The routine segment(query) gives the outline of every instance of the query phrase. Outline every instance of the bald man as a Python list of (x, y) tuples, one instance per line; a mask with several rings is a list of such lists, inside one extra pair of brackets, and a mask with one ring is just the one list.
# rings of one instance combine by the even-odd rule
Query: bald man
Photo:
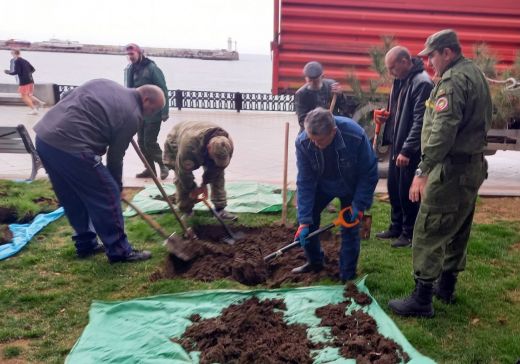
[[(165, 96), (158, 86), (147, 85), (134, 89), (128, 89), (110, 80), (98, 79), (88, 82), (70, 92), (35, 125), (36, 139), (36, 148), (52, 184), (54, 190), (75, 233), (72, 237), (79, 258), (86, 258), (104, 250), (110, 262), (132, 262), (150, 259), (150, 252), (133, 249), (126, 237), (121, 209), (121, 201), (123, 157), (131, 139), (138, 130), (145, 116), (152, 115), (161, 110), (165, 104)], [(103, 165), (101, 156), (105, 154), (107, 163)], [(98, 243), (98, 236), (103, 244)]]
[(388, 230), (375, 234), (380, 239), (395, 239), (390, 245), (395, 248), (411, 246), (414, 225), (419, 208), (419, 203), (410, 201), (409, 196), (409, 190), (418, 164), (421, 156), (421, 134), (425, 104), (433, 87), (433, 83), (424, 69), (423, 61), (419, 58), (412, 58), (407, 48), (400, 46), (396, 46), (389, 50), (385, 57), (385, 64), (388, 71), (394, 78), (393, 84), (388, 103), (389, 116), (387, 120), (383, 135), (382, 145), (390, 145), (390, 154), (387, 184), (391, 205), (391, 220)]

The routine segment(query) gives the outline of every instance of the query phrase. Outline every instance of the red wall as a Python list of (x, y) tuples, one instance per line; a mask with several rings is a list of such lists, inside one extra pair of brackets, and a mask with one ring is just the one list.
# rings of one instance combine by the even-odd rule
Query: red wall
[(378, 77), (376, 73), (370, 70), (371, 61), (368, 52), (371, 47), (382, 45), (381, 35), (393, 35), (396, 42), (407, 47), (415, 54), (422, 50), (426, 38), (431, 34), (442, 29), (451, 28), (457, 31), (466, 56), (472, 57), (474, 45), (479, 42), (486, 42), (499, 60), (498, 68), (503, 69), (512, 63), (515, 58), (516, 52), (520, 50), (520, 0), (379, 0), (274, 0), (275, 12), (274, 31), (272, 47), (273, 53), (273, 93), (293, 92), (304, 83), (302, 72), (303, 65), (310, 60), (318, 60), (324, 65), (326, 77), (345, 83), (347, 75), (355, 68), (356, 73), (362, 82)]

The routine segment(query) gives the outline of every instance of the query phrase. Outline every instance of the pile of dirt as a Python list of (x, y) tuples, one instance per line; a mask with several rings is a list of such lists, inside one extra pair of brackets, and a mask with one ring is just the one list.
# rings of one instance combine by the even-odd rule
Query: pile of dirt
[(12, 241), (13, 237), (13, 235), (11, 231), (8, 226), (9, 225), (0, 225), (0, 245), (8, 243)]
[(264, 262), (263, 257), (292, 242), (294, 231), (280, 226), (271, 226), (259, 228), (240, 227), (234, 226), (232, 230), (244, 232), (245, 237), (233, 245), (228, 245), (220, 240), (227, 235), (221, 226), (209, 225), (196, 227), (195, 232), (200, 239), (193, 242), (200, 248), (201, 254), (189, 262), (185, 262), (171, 255), (167, 257), (164, 268), (154, 272), (150, 278), (152, 281), (165, 278), (189, 278), (205, 281), (209, 281), (226, 278), (235, 280), (246, 285), (255, 285), (263, 283), (272, 288), (277, 287), (286, 282), (309, 284), (325, 278), (339, 280), (339, 260), (340, 239), (337, 233), (326, 232), (321, 235), (321, 242), (326, 258), (325, 269), (318, 273), (295, 274), (291, 273), (291, 269), (304, 264), (306, 260), (303, 249), (298, 246), (273, 260), (268, 263)]
[(371, 303), (371, 298), (367, 295), (358, 291), (356, 286), (350, 283), (346, 287), (344, 294), (347, 300), (337, 304), (332, 304), (321, 307), (316, 310), (316, 316), (321, 318), (320, 326), (330, 327), (333, 338), (327, 345), (339, 348), (340, 354), (346, 358), (355, 358), (357, 363), (370, 363), (385, 364), (405, 362), (409, 361), (409, 356), (405, 353), (400, 345), (378, 333), (377, 328), (377, 324), (373, 318), (360, 310), (352, 311), (350, 315), (345, 314), (346, 308), (350, 305), (351, 299), (363, 306)]
[(285, 303), (278, 299), (260, 301), (256, 296), (239, 304), (234, 304), (223, 310), (221, 316), (212, 319), (200, 320), (200, 315), (193, 315), (190, 319), (193, 323), (186, 331), (180, 340), (172, 340), (181, 344), (186, 351), (201, 351), (200, 363), (313, 363), (310, 353), (311, 349), (318, 348), (307, 338), (306, 326), (298, 324), (288, 324), (283, 321), (283, 312), (286, 308)]

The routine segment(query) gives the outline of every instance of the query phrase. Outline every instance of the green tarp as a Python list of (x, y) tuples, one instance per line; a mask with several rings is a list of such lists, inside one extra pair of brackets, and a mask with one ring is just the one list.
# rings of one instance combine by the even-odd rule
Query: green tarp
[[(93, 302), (89, 314), (91, 320), (67, 357), (66, 362), (70, 364), (107, 363), (180, 363), (198, 363), (199, 352), (187, 352), (178, 344), (172, 342), (170, 338), (179, 338), (191, 323), (188, 319), (192, 314), (199, 314), (203, 319), (217, 317), (224, 308), (253, 296), (263, 299), (282, 298), (286, 304), (285, 318), (288, 323), (302, 323), (309, 326), (308, 335), (312, 340), (323, 341), (328, 329), (318, 326), (320, 320), (314, 314), (316, 308), (329, 304), (343, 302), (344, 286), (316, 286), (293, 289), (263, 290), (240, 291), (232, 290), (196, 291), (117, 302)], [(430, 364), (435, 362), (416, 351), (402, 334), (395, 324), (374, 301), (363, 310), (376, 320), (381, 334), (392, 339), (402, 346), (411, 358), (410, 364)], [(314, 363), (343, 363), (354, 364), (355, 360), (342, 358), (338, 353), (338, 349), (327, 347), (316, 352)], [(359, 290), (369, 294), (363, 279), (358, 285)], [(360, 308), (356, 305), (350, 305), (349, 310)]]
[[(281, 211), (282, 205), (282, 195), (279, 187), (271, 184), (264, 184), (253, 182), (231, 182), (226, 184), (227, 201), (228, 203), (226, 210), (239, 213), (260, 213), (277, 212)], [(161, 201), (162, 196), (155, 184), (147, 187), (134, 196), (132, 201), (137, 207), (147, 214), (160, 212), (168, 210), (167, 202)], [(172, 195), (175, 191), (175, 185), (171, 184), (163, 184), (164, 189), (168, 195)], [(123, 215), (128, 217), (136, 215), (135, 211), (129, 207), (124, 211)], [(207, 211), (207, 207), (202, 202), (195, 205), (194, 210), (200, 210)], [(291, 197), (293, 192), (289, 191), (288, 196), (288, 201)]]

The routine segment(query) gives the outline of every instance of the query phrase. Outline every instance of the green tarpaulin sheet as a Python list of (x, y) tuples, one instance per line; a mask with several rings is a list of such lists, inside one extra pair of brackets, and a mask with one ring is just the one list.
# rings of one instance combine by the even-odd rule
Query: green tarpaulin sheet
[[(318, 326), (320, 320), (314, 314), (316, 308), (329, 304), (343, 302), (344, 286), (316, 286), (293, 289), (263, 290), (252, 290), (248, 291), (230, 290), (198, 291), (158, 296), (119, 302), (94, 301), (89, 311), (90, 321), (67, 357), (66, 362), (70, 364), (107, 363), (171, 363), (198, 363), (199, 352), (187, 352), (178, 344), (172, 342), (169, 338), (179, 338), (191, 323), (188, 319), (192, 314), (199, 314), (203, 319), (217, 317), (224, 308), (253, 296), (263, 299), (283, 298), (286, 305), (285, 318), (288, 323), (302, 323), (309, 326), (308, 335), (312, 340), (322, 341), (327, 329)], [(435, 362), (422, 355), (413, 348), (394, 323), (374, 301), (363, 309), (376, 320), (381, 334), (392, 339), (402, 346), (411, 359), (408, 363), (415, 364), (430, 364)], [(343, 363), (354, 364), (355, 360), (342, 358), (336, 349), (326, 347), (315, 352), (314, 363)], [(359, 290), (369, 294), (363, 279), (358, 284)], [(359, 308), (356, 304), (349, 306), (349, 310)]]
[[(239, 213), (264, 213), (281, 211), (282, 205), (282, 197), (281, 190), (278, 186), (253, 182), (231, 182), (226, 184), (227, 204), (226, 210)], [(168, 210), (167, 202), (161, 201), (162, 196), (155, 184), (147, 187), (134, 196), (132, 201), (137, 207), (147, 214), (160, 212)], [(168, 195), (172, 195), (175, 191), (175, 185), (171, 184), (163, 184), (164, 189)], [(136, 215), (135, 211), (129, 207), (124, 211), (123, 215), (128, 217)], [(195, 205), (194, 210), (200, 210), (207, 211), (207, 207), (202, 202)], [(292, 197), (292, 192), (288, 191), (288, 200)]]

